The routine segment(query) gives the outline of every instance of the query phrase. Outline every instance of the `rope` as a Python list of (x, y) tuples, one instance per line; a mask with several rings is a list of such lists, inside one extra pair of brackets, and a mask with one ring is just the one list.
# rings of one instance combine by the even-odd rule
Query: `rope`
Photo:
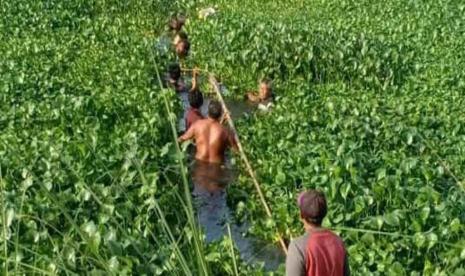
[[(268, 217), (272, 218), (272, 213), (270, 208), (266, 201), (265, 197), (262, 191), (253, 169), (244, 151), (236, 130), (233, 120), (228, 115), (227, 120), (230, 127), (234, 132), (235, 137), (236, 141), (239, 151), (240, 155), (253, 182), (259, 196), (261, 202), (263, 206)], [(213, 87), (216, 93), (225, 113), (230, 115), (230, 113), (225, 103), (219, 88), (218, 83), (215, 78), (213, 74), (209, 73), (209, 80)], [(285, 254), (287, 255), (287, 248), (283, 238), (278, 231), (278, 236), (279, 242)]]

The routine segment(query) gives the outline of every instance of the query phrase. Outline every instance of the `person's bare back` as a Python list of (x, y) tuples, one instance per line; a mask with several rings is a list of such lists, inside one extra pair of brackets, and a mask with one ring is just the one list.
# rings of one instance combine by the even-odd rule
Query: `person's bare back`
[(186, 133), (179, 138), (179, 141), (184, 141), (194, 139), (196, 144), (196, 153), (195, 158), (202, 161), (212, 163), (223, 163), (226, 149), (231, 146), (235, 151), (237, 148), (233, 134), (227, 129), (220, 124), (219, 120), (222, 113), (221, 106), (219, 103), (211, 101), (209, 108), (209, 117), (206, 119), (198, 120), (190, 127)]

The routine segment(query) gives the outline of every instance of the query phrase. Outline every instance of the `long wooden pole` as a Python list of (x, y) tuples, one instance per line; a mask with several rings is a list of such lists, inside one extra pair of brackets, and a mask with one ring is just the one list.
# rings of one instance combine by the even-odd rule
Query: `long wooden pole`
[[(231, 129), (234, 131), (236, 140), (240, 155), (246, 167), (246, 169), (251, 177), (258, 194), (261, 202), (263, 206), (268, 217), (272, 218), (272, 214), (271, 210), (266, 201), (265, 197), (257, 180), (256, 176), (248, 159), (244, 152), (243, 148), (237, 133), (233, 120), (228, 116), (227, 121)], [(218, 83), (213, 75), (214, 74), (209, 74), (209, 80), (215, 91), (221, 104), (223, 109), (226, 114), (230, 114), (222, 96)], [(279, 242), (285, 254), (287, 255), (287, 248), (283, 238), (279, 232), (278, 235)]]

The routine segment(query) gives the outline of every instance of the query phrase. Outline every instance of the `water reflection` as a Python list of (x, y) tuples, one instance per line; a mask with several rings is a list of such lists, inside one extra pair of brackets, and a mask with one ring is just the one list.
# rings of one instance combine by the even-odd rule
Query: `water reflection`
[(220, 239), (227, 234), (226, 224), (229, 223), (231, 227), (232, 238), (240, 253), (243, 260), (250, 263), (264, 262), (266, 270), (276, 270), (281, 263), (283, 263), (284, 257), (280, 249), (275, 244), (268, 244), (260, 240), (245, 236), (249, 227), (249, 223), (237, 224), (234, 221), (234, 215), (227, 205), (226, 200), (226, 186), (234, 182), (236, 174), (231, 164), (227, 163), (226, 165), (214, 164), (195, 160), (191, 166), (191, 176), (194, 188), (192, 192), (193, 196), (199, 223), (204, 229), (207, 243)]
[(230, 211), (226, 203), (226, 193), (225, 187), (232, 181), (233, 172), (231, 168), (224, 165), (208, 163), (196, 160), (193, 163), (191, 167), (191, 175), (194, 188), (192, 193), (194, 200), (199, 222), (205, 229), (206, 241), (209, 242), (219, 239), (224, 235), (224, 228), (225, 222), (230, 220)]
[[(226, 106), (227, 106), (233, 120), (238, 119), (247, 114), (251, 113), (257, 106), (247, 101), (240, 101), (236, 100), (226, 99), (225, 102)], [(182, 105), (183, 109), (183, 115), (179, 120), (178, 125), (179, 131), (183, 132), (186, 130), (185, 119), (187, 113), (190, 106), (189, 104), (188, 95), (189, 92), (182, 92), (178, 93), (181, 100)], [(200, 109), (201, 114), (206, 118), (208, 114), (208, 107), (209, 103), (212, 99), (212, 98), (205, 96), (203, 105)]]

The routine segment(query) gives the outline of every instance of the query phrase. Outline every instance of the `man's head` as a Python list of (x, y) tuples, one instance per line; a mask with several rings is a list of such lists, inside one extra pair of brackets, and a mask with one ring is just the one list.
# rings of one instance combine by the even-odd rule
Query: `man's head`
[(202, 93), (198, 90), (193, 90), (195, 91), (190, 92), (188, 96), (189, 103), (192, 108), (194, 108), (199, 109), (203, 104), (203, 97)]
[(172, 63), (168, 65), (168, 72), (170, 79), (174, 80), (178, 80), (181, 76), (181, 69), (178, 63)]
[(188, 36), (187, 33), (186, 33), (182, 31), (181, 31), (175, 35), (173, 42), (174, 45), (176, 45), (183, 40), (188, 40)]
[(170, 20), (168, 25), (170, 29), (171, 30), (176, 32), (180, 31), (185, 23), (185, 17), (183, 16), (173, 16)]
[(190, 44), (188, 40), (186, 39), (181, 39), (176, 45), (175, 47), (176, 53), (180, 58), (184, 58), (188, 55), (190, 48)]
[(262, 99), (266, 99), (272, 96), (272, 84), (271, 80), (267, 79), (262, 79), (259, 83), (259, 97)]
[(217, 101), (216, 100), (212, 100), (209, 104), (208, 109), (208, 116), (213, 119), (218, 120), (219, 120), (223, 112), (221, 104)]
[(299, 195), (298, 201), (298, 205), (300, 209), (300, 215), (302, 219), (306, 222), (311, 225), (317, 226), (321, 226), (323, 220), (327, 213), (327, 205), (325, 197), (323, 193), (315, 190), (309, 190), (304, 192)]

